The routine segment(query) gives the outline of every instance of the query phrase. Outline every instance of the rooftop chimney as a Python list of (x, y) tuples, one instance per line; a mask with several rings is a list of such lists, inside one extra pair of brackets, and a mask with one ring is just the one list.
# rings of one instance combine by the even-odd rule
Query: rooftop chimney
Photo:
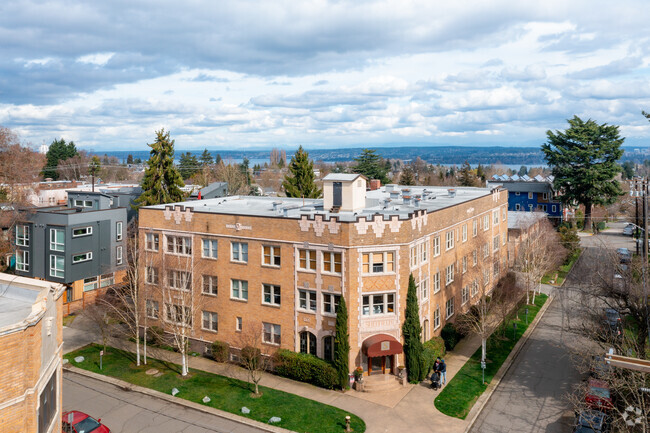
[(411, 196), (409, 195), (403, 195), (403, 204), (406, 205), (410, 205), (411, 203)]
[(454, 198), (456, 194), (456, 190), (452, 188), (448, 189), (448, 196), (452, 198)]
[(376, 190), (380, 188), (381, 186), (381, 181), (378, 179), (374, 179), (370, 180), (370, 190)]
[(415, 198), (414, 203), (414, 207), (416, 208), (420, 208), (421, 199), (419, 198)]

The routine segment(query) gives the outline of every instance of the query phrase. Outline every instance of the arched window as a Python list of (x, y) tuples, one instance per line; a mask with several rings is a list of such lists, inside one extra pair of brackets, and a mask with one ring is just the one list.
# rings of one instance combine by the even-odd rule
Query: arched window
[(327, 336), (323, 338), (323, 358), (327, 360), (333, 361), (334, 359), (334, 348), (335, 340), (334, 336)]
[(315, 335), (307, 331), (300, 332), (300, 352), (307, 353), (311, 354), (315, 356), (317, 355), (317, 341)]

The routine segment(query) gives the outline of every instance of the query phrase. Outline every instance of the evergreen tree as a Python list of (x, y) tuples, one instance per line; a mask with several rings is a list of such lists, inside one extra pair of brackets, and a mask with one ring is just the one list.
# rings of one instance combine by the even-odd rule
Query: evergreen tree
[(617, 163), (623, 153), (621, 146), (625, 140), (619, 134), (619, 127), (605, 124), (600, 125), (590, 119), (586, 122), (576, 116), (568, 121), (570, 127), (563, 132), (559, 131), (547, 131), (548, 141), (541, 148), (555, 178), (553, 183), (556, 190), (562, 191), (561, 199), (565, 203), (578, 203), (585, 206), (585, 228), (591, 228), (591, 214), (593, 205), (608, 205), (612, 203), (623, 194), (619, 182), (614, 178), (622, 169)]
[(126, 163), (129, 164), (133, 164), (134, 162), (133, 156), (134, 155), (130, 154), (127, 156), (127, 160)]
[(217, 154), (214, 161), (215, 165), (218, 165), (222, 163), (223, 162), (222, 160), (222, 156), (221, 158), (220, 154)]
[(374, 179), (379, 179), (382, 184), (388, 184), (390, 181), (387, 176), (388, 169), (380, 156), (375, 153), (375, 150), (367, 149), (363, 149), (361, 155), (355, 159), (357, 164), (353, 167), (353, 172), (362, 174), (371, 180)]
[(405, 316), (405, 320), (402, 328), (402, 332), (404, 337), (404, 346), (403, 346), (406, 362), (406, 366), (409, 382), (413, 383), (417, 383), (423, 380), (427, 373), (424, 366), (423, 347), (421, 340), (421, 335), (422, 331), (419, 318), (419, 309), (417, 297), (417, 291), (414, 277), (410, 273), (407, 295)]
[(100, 159), (96, 156), (97, 155), (93, 156), (89, 164), (88, 173), (92, 178), (92, 191), (94, 192), (95, 181), (95, 177), (99, 174), (101, 168)]
[(349, 354), (350, 348), (349, 344), (348, 321), (348, 316), (346, 304), (344, 297), (341, 296), (337, 311), (335, 328), (334, 357), (334, 366), (337, 372), (340, 388), (345, 390), (349, 385)]
[(213, 159), (211, 154), (210, 153), (206, 147), (203, 152), (200, 158), (199, 157), (202, 166), (208, 166), (212, 164), (213, 163)]
[(59, 177), (57, 169), (60, 162), (78, 155), (78, 152), (73, 141), (66, 143), (64, 139), (57, 140), (55, 139), (51, 144), (46, 155), (46, 164), (42, 173), (44, 178), (51, 178), (56, 181)]
[(414, 174), (412, 168), (407, 166), (408, 167), (405, 167), (401, 174), (399, 182), (400, 185), (415, 185), (415, 181)]
[(314, 178), (313, 161), (310, 160), (307, 152), (300, 146), (298, 150), (292, 158), (289, 164), (289, 170), (282, 184), (287, 197), (320, 198), (322, 191), (315, 185)]
[(240, 170), (245, 177), (248, 185), (250, 186), (252, 182), (252, 180), (249, 171), (249, 162), (248, 158), (244, 157), (242, 162), (239, 166)]
[(141, 164), (142, 162), (143, 161), (139, 158), (135, 158), (134, 160), (134, 164)]
[(476, 174), (477, 177), (483, 182), (485, 182), (486, 178), (486, 174), (483, 166), (479, 163), (477, 167)]
[(183, 200), (185, 196), (183, 192), (180, 188), (184, 186), (182, 178), (180, 174), (174, 165), (174, 140), (170, 140), (170, 133), (162, 129), (156, 132), (156, 142), (147, 145), (151, 147), (150, 155), (142, 182), (143, 194), (138, 198), (136, 202), (138, 206), (144, 206), (177, 202)]
[(517, 174), (520, 176), (523, 176), (528, 174), (528, 168), (524, 165), (522, 165), (519, 170)]
[(468, 161), (465, 161), (462, 166), (460, 172), (460, 185), (469, 187), (476, 186), (476, 178), (470, 165)]
[(634, 162), (633, 164), (631, 161), (627, 161), (622, 165), (623, 179), (631, 179), (634, 177), (635, 169)]
[(183, 179), (188, 179), (192, 176), (199, 171), (199, 164), (198, 160), (195, 155), (191, 154), (189, 151), (181, 155), (179, 163), (179, 171)]

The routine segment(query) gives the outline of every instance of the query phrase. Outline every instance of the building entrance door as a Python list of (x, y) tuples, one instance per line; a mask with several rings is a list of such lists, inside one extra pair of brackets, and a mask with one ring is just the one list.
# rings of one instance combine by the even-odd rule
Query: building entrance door
[(392, 372), (393, 354), (388, 356), (370, 357), (368, 359), (368, 374), (384, 374)]

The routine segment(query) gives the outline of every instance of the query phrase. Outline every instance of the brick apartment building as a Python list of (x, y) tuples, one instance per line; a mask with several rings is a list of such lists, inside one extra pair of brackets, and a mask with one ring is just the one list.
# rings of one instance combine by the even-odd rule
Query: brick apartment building
[[(149, 326), (185, 321), (192, 324), (192, 349), (199, 351), (214, 340), (224, 341), (237, 348), (247, 325), (252, 323), (263, 330), (263, 342), (270, 347), (306, 352), (327, 359), (333, 357), (336, 309), (341, 296), (345, 297), (349, 313), (350, 367), (362, 366), (367, 373), (395, 373), (397, 366), (403, 364), (401, 327), (404, 320), (409, 273), (416, 279), (424, 340), (439, 334), (444, 324), (466, 310), (482, 289), (490, 290), (507, 266), (507, 193), (501, 189), (386, 186), (367, 192), (367, 181), (362, 175), (330, 174), (324, 178), (324, 199), (298, 199), (236, 196), (140, 208), (141, 259)], [(192, 305), (179, 305), (189, 295)]]
[(61, 432), (62, 352), (62, 295), (65, 288), (59, 284), (0, 273), (0, 368), (2, 372), (0, 376), (0, 431), (4, 433), (35, 432), (42, 433)]

